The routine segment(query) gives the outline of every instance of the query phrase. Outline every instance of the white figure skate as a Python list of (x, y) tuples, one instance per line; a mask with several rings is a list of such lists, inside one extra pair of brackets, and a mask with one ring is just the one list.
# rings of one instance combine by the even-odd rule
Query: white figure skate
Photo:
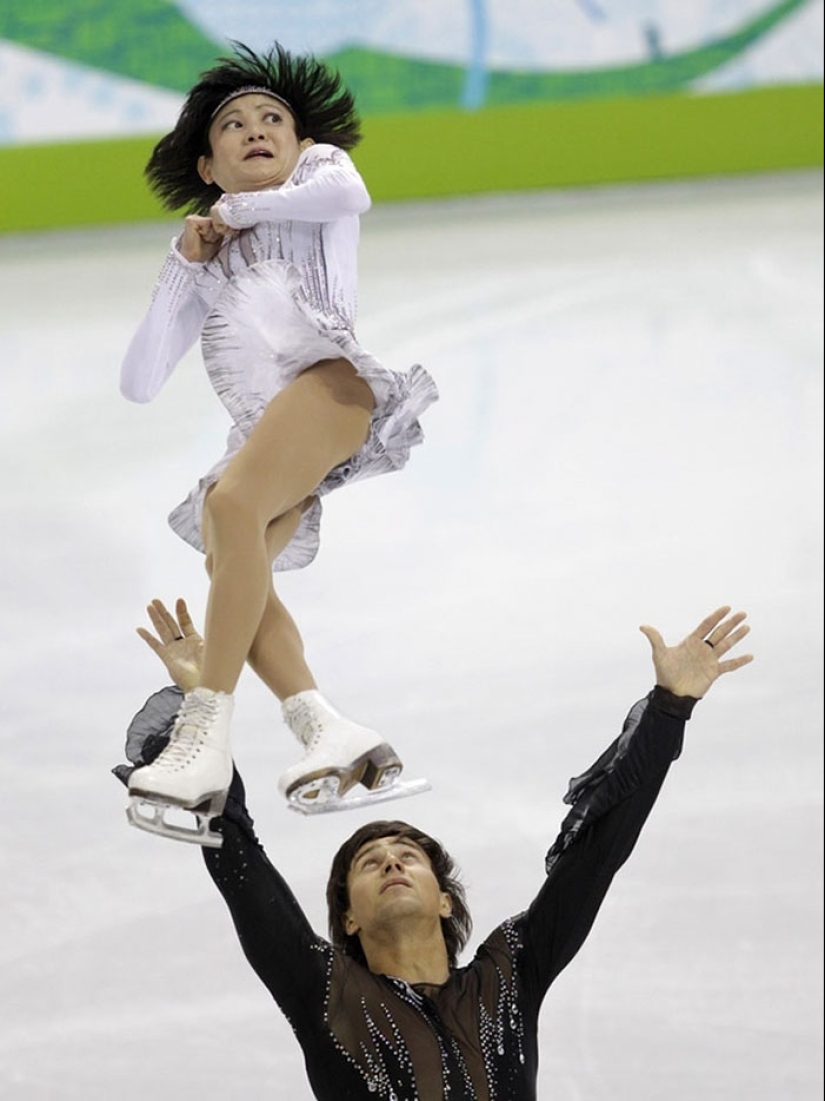
[[(167, 746), (151, 764), (135, 770), (129, 778), (130, 803), (127, 812), (128, 821), (138, 828), (170, 838), (216, 848), (222, 845), (222, 835), (210, 830), (210, 821), (223, 813), (233, 769), (229, 738), (229, 724), (233, 707), (233, 696), (198, 687), (185, 695)], [(166, 816), (172, 811), (185, 811), (195, 817), (195, 827), (179, 824)]]
[[(289, 697), (282, 705), (283, 718), (307, 752), (302, 760), (285, 771), (279, 779), (279, 790), (287, 798), (289, 808), (304, 814), (328, 813), (405, 797), (429, 790), (431, 785), (425, 780), (402, 782), (398, 780), (404, 766), (393, 748), (377, 732), (354, 723), (339, 712), (317, 690), (308, 690)], [(368, 794), (356, 794), (351, 791), (359, 783), (367, 789)]]

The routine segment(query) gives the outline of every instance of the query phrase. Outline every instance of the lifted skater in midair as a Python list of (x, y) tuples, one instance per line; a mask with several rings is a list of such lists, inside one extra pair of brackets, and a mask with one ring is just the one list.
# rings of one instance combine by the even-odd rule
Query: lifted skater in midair
[(261, 57), (242, 46), (202, 76), (187, 98), (175, 128), (157, 144), (145, 172), (167, 208), (191, 210), (161, 272), (149, 311), (134, 336), (122, 366), (121, 390), (130, 401), (151, 401), (199, 336), (208, 377), (233, 421), (224, 456), (170, 515), (172, 529), (205, 554), (210, 583), (202, 667), (197, 687), (186, 693), (168, 748), (151, 766), (137, 770), (129, 781), (133, 822), (141, 827), (178, 837), (165, 826), (164, 807), (181, 806), (196, 813), (198, 837), (208, 831), (208, 817), (221, 813), (232, 773), (229, 728), (235, 687), (246, 661), (282, 702), (282, 714), (306, 753), (279, 778), (280, 790), (295, 806), (348, 805), (342, 798), (359, 782), (374, 791), (408, 792), (398, 782), (402, 761), (384, 737), (343, 717), (317, 690), (296, 625), (274, 591), (271, 571), (298, 568), (311, 562), (317, 551), (322, 495), (355, 479), (400, 469), (422, 437), (418, 416), (438, 397), (434, 383), (420, 366), (402, 374), (386, 369), (360, 346), (355, 337), (359, 216), (371, 206), (368, 191), (347, 153), (361, 138), (354, 101), (337, 76), (312, 58), (292, 56), (278, 45)]

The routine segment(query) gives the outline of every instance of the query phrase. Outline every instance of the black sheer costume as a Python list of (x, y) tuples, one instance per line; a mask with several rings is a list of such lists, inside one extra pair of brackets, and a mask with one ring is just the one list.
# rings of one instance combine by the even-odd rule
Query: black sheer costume
[[(236, 771), (222, 822), (222, 848), (202, 850), (206, 865), (229, 908), (245, 955), (288, 1019), (303, 1050), (309, 1080), (317, 1101), (535, 1101), (538, 1060), (538, 1014), (548, 987), (583, 944), (615, 874), (631, 852), (673, 760), (681, 753), (685, 722), (697, 701), (657, 688), (631, 709), (620, 736), (587, 772), (572, 781), (565, 802), (573, 805), (546, 857), (546, 878), (530, 908), (494, 929), (467, 966), (456, 968), (443, 986), (415, 985), (370, 971), (315, 934), (292, 893), (257, 841), (245, 805), (243, 784)], [(152, 698), (152, 732), (158, 733), (157, 712), (177, 709), (179, 694), (171, 688)], [(144, 736), (139, 729), (143, 709), (130, 730), (133, 742)]]

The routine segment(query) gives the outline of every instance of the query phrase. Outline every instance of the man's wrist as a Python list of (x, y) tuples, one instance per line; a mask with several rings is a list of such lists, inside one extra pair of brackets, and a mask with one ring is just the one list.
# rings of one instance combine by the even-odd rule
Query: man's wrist
[(698, 699), (687, 695), (678, 695), (660, 685), (656, 685), (650, 694), (651, 702), (662, 712), (674, 718), (686, 720), (690, 718)]

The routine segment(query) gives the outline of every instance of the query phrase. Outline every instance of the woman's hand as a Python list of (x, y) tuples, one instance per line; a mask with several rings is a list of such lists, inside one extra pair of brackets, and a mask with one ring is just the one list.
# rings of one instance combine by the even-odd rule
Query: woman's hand
[(184, 227), (178, 242), (178, 248), (184, 259), (190, 262), (206, 262), (214, 257), (219, 250), (223, 241), (223, 234), (215, 227), (212, 217), (206, 217), (198, 215), (190, 215), (184, 221)]
[(230, 236), (238, 231), (227, 224), (223, 219), (218, 202), (211, 207), (209, 214), (214, 231), (222, 238), (226, 236)]
[(185, 693), (199, 686), (204, 641), (193, 625), (184, 599), (178, 599), (175, 607), (176, 617), (172, 615), (161, 601), (156, 599), (146, 609), (156, 633), (157, 637), (142, 627), (137, 628), (137, 633), (158, 656), (164, 664), (173, 680)]
[(667, 647), (658, 631), (647, 624), (639, 628), (651, 644), (657, 684), (678, 696), (703, 697), (718, 677), (736, 670), (753, 661), (753, 655), (747, 654), (724, 661), (720, 660), (750, 631), (749, 625), (741, 626), (747, 613), (739, 612), (725, 619), (731, 609), (725, 605), (707, 616), (690, 635), (675, 647)]

